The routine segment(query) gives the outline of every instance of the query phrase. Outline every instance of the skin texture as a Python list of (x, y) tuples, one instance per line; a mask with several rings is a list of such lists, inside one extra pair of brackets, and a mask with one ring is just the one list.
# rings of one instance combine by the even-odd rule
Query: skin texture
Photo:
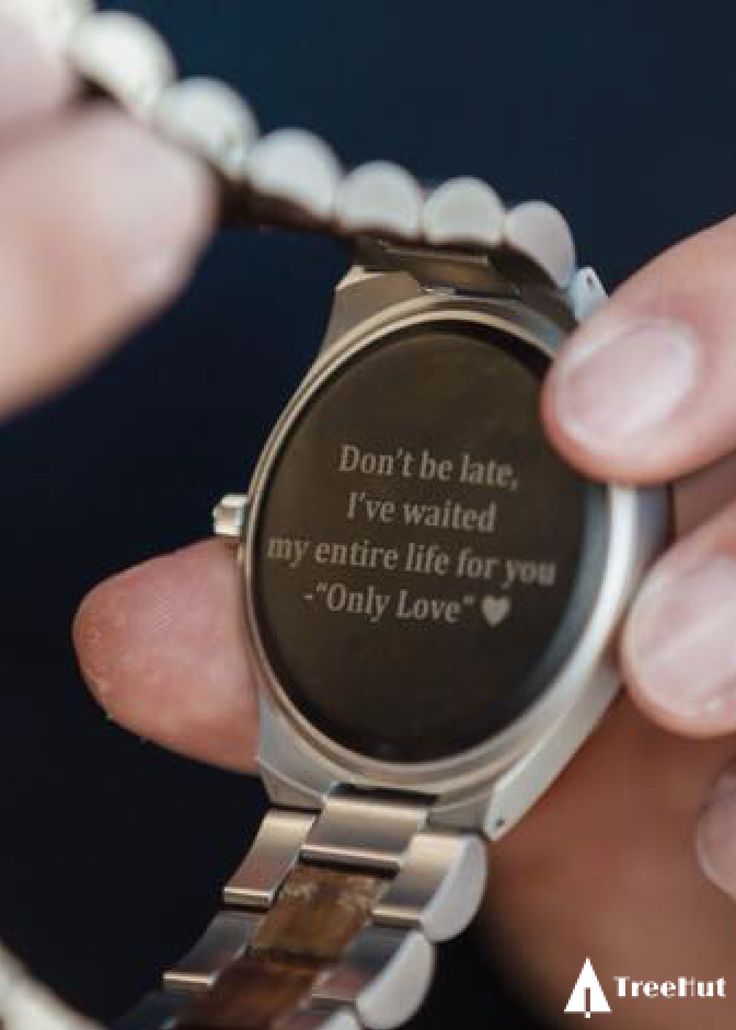
[[(716, 489), (694, 488), (704, 522), (663, 557), (639, 595), (621, 635), (621, 663), (629, 688), (563, 776), (528, 817), (492, 850), (492, 873), (480, 929), (525, 996), (557, 1021), (585, 956), (590, 954), (602, 979), (617, 974), (661, 980), (684, 974), (710, 979), (730, 974), (736, 960), (732, 897), (736, 895), (736, 775), (731, 771), (736, 723), (736, 621), (736, 490), (722, 476)], [(85, 368), (150, 312), (166, 302), (185, 279), (210, 230), (214, 206), (211, 186), (201, 168), (104, 107), (82, 114), (65, 106), (75, 87), (49, 54), (3, 17), (0, 3), (0, 305), (4, 317), (0, 349), (0, 414), (8, 416)], [(736, 223), (728, 221), (673, 249), (630, 281), (566, 346), (545, 386), (541, 411), (550, 437), (566, 459), (591, 475), (631, 482), (662, 482), (680, 477), (736, 449), (736, 352), (730, 336), (736, 313)], [(83, 677), (106, 712), (136, 733), (195, 758), (251, 773), (257, 736), (256, 690), (239, 623), (239, 599), (232, 551), (212, 540), (147, 563), (99, 586), (81, 605), (73, 630)], [(682, 1001), (616, 1002), (608, 1027), (678, 1030), (701, 1022), (717, 1030), (736, 1021), (736, 997), (704, 1007)]]

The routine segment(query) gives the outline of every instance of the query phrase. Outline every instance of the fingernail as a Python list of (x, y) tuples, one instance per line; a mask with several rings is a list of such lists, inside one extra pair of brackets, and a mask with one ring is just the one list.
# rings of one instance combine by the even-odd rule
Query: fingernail
[(213, 215), (213, 187), (209, 175), (196, 159), (158, 140), (149, 132), (116, 113), (101, 112), (91, 116), (88, 128), (90, 144), (101, 151), (99, 162), (105, 166), (99, 170), (107, 196), (91, 214), (100, 218), (100, 229), (115, 252), (114, 259), (125, 279), (128, 292), (142, 303), (149, 299), (154, 303), (180, 285), (185, 270), (211, 230)]
[(584, 338), (559, 359), (554, 382), (554, 401), (558, 420), (566, 432), (587, 447), (608, 449), (617, 441), (627, 442), (640, 433), (650, 431), (665, 422), (691, 390), (697, 379), (698, 345), (695, 336), (687, 326), (672, 322), (658, 320), (638, 322), (622, 329), (604, 331)]
[(46, 45), (21, 21), (10, 16), (0, 0), (0, 49), (2, 56), (0, 63), (0, 126), (5, 130), (46, 114), (56, 108), (72, 94), (73, 79), (68, 67), (56, 51)]
[(736, 724), (736, 559), (725, 554), (710, 558), (693, 570), (684, 572), (665, 571), (655, 575), (634, 604), (624, 639), (625, 653), (640, 692), (662, 712), (693, 721), (700, 728), (726, 728)]
[(730, 767), (719, 778), (701, 814), (696, 831), (696, 852), (701, 869), (707, 878), (717, 887), (732, 897), (736, 898), (736, 769)]

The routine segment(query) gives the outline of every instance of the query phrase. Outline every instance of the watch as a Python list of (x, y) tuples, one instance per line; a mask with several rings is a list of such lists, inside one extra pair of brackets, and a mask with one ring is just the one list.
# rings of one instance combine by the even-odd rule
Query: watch
[[(276, 425), (245, 494), (226, 495), (215, 510), (215, 531), (234, 546), (242, 576), (245, 623), (261, 692), (259, 768), (273, 805), (244, 863), (224, 890), (223, 909), (193, 952), (164, 977), (166, 991), (154, 1000), (178, 1028), (397, 1027), (413, 1015), (428, 989), (436, 944), (464, 930), (480, 904), (485, 882), (486, 839), (495, 840), (515, 824), (563, 768), (605, 711), (619, 684), (608, 648), (627, 598), (664, 536), (663, 494), (589, 482), (572, 472), (547, 445), (538, 418), (539, 385), (555, 349), (575, 323), (569, 297), (541, 271), (502, 251), (443, 250), (371, 240), (360, 243), (357, 261), (338, 288), (332, 318), (317, 359)], [(135, 1027), (152, 1026), (149, 1007)]]
[(207, 162), (221, 185), (223, 217), (236, 221), (327, 232), (350, 241), (354, 262), (336, 291), (331, 320), (314, 363), (271, 434), (246, 492), (225, 495), (214, 511), (215, 530), (232, 548), (242, 576), (244, 621), (260, 687), (260, 771), (273, 805), (243, 863), (223, 890), (222, 908), (198, 944), (119, 1025), (127, 1030), (175, 1027), (181, 1030), (381, 1030), (401, 1025), (417, 1011), (428, 989), (437, 944), (463, 931), (480, 905), (485, 883), (487, 846), (514, 826), (561, 771), (598, 723), (619, 687), (611, 641), (631, 593), (667, 535), (670, 507), (665, 491), (591, 482), (574, 473), (549, 447), (537, 416), (540, 383), (560, 343), (605, 297), (594, 271), (577, 267), (571, 232), (555, 207), (536, 201), (505, 207), (491, 186), (466, 176), (427, 189), (397, 165), (375, 161), (346, 173), (323, 141), (294, 128), (259, 137), (255, 119), (241, 98), (214, 80), (175, 81), (172, 58), (159, 36), (142, 21), (122, 13), (96, 14), (81, 0), (18, 3), (69, 57), (84, 83), (84, 100), (102, 93)]

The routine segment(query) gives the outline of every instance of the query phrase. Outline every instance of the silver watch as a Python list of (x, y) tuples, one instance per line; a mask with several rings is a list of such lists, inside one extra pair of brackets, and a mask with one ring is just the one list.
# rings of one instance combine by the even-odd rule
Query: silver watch
[[(559, 773), (602, 717), (619, 684), (608, 646), (627, 600), (665, 534), (666, 506), (663, 494), (587, 482), (570, 471), (547, 446), (537, 416), (539, 384), (551, 357), (574, 324), (574, 300), (539, 267), (507, 249), (450, 251), (369, 240), (337, 291), (332, 317), (320, 354), (279, 421), (260, 459), (247, 494), (226, 495), (214, 511), (216, 532), (234, 545), (242, 574), (245, 623), (261, 689), (260, 770), (274, 806), (246, 859), (224, 891), (224, 908), (194, 952), (164, 978), (177, 1027), (251, 1026), (308, 1027), (396, 1027), (412, 1016), (428, 990), (436, 944), (464, 930), (480, 904), (485, 882), (486, 840), (495, 840), (515, 824)], [(271, 984), (264, 999), (261, 977), (293, 976), (291, 961), (313, 963), (303, 989), (281, 992)], [(230, 1005), (233, 1021), (222, 1023), (217, 1014)], [(181, 1013), (180, 1002), (190, 991), (198, 996)]]
[[(332, 316), (320, 353), (268, 440), (247, 493), (226, 495), (215, 510), (215, 532), (233, 546), (242, 575), (246, 627), (261, 689), (259, 769), (274, 806), (242, 866), (224, 890), (222, 910), (194, 951), (164, 978), (165, 991), (149, 1000), (130, 1027), (157, 1026), (150, 1013), (159, 1011), (177, 1027), (388, 1028), (400, 1025), (418, 1009), (430, 984), (436, 944), (464, 930), (480, 904), (485, 882), (486, 847), (516, 823), (564, 767), (601, 718), (619, 685), (609, 646), (627, 600), (665, 535), (667, 507), (663, 493), (587, 482), (567, 468), (545, 443), (537, 412), (540, 381), (556, 349), (574, 325), (582, 288), (557, 285), (542, 266), (510, 248), (446, 248), (359, 240), (357, 261), (337, 288)], [(586, 271), (592, 301), (596, 280)]]
[(19, 16), (30, 16), (69, 57), (90, 95), (104, 94), (206, 162), (221, 185), (224, 213), (235, 220), (329, 232), (350, 242), (356, 259), (336, 291), (332, 317), (315, 362), (278, 421), (246, 491), (226, 495), (215, 509), (215, 530), (232, 548), (242, 574), (245, 625), (260, 687), (260, 771), (274, 807), (223, 894), (221, 909), (196, 947), (120, 1025), (128, 1030), (257, 1030), (383, 1030), (401, 1025), (418, 1009), (429, 987), (436, 944), (460, 933), (474, 917), (485, 887), (487, 846), (514, 826), (552, 782), (595, 727), (619, 687), (610, 644), (628, 599), (668, 532), (666, 493), (587, 481), (570, 470), (548, 446), (538, 419), (539, 384), (566, 335), (605, 297), (594, 271), (577, 267), (572, 236), (560, 212), (540, 201), (505, 207), (491, 186), (466, 176), (429, 190), (396, 165), (375, 161), (346, 173), (326, 143), (295, 129), (259, 137), (254, 115), (230, 89), (209, 79), (175, 82), (173, 59), (156, 33), (130, 14), (95, 14), (84, 0), (18, 0)]

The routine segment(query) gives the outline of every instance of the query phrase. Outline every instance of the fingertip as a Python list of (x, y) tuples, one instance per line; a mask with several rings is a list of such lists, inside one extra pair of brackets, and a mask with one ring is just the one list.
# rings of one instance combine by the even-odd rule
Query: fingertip
[(591, 454), (566, 432), (564, 421), (558, 410), (558, 365), (563, 359), (563, 354), (568, 342), (552, 364), (543, 383), (540, 395), (540, 419), (550, 442), (561, 457), (577, 470), (593, 478), (604, 478), (600, 468), (601, 462), (599, 457)]
[(116, 341), (172, 298), (185, 282), (214, 225), (215, 189), (211, 176), (196, 159), (159, 140), (148, 130), (102, 102), (91, 110), (60, 116), (48, 130), (28, 137), (0, 162), (0, 304), (4, 312), (0, 385), (0, 411), (10, 412), (68, 379), (102, 355)]
[(78, 153), (74, 160), (91, 159), (93, 166), (87, 178), (92, 184), (94, 172), (100, 185), (106, 179), (106, 194), (94, 192), (94, 205), (87, 206), (90, 219), (99, 219), (98, 229), (119, 248), (118, 256), (131, 265), (137, 263), (145, 269), (168, 257), (175, 279), (181, 269), (196, 256), (207, 241), (213, 229), (216, 211), (216, 191), (213, 177), (196, 157), (165, 141), (148, 129), (106, 103), (99, 103), (76, 118), (71, 134)]
[(631, 607), (620, 641), (620, 666), (633, 700), (646, 715), (664, 729), (695, 739), (724, 736), (736, 730), (736, 651), (733, 628), (736, 623), (736, 559), (722, 540), (715, 546), (725, 524), (722, 518), (667, 556), (654, 568)]
[(736, 444), (736, 416), (732, 398), (736, 361), (730, 330), (736, 309), (731, 283), (736, 260), (732, 219), (697, 235), (657, 257), (618, 289), (590, 319), (577, 328), (555, 359), (543, 395), (543, 418), (555, 445), (570, 462), (592, 477), (626, 483), (646, 484), (676, 479), (729, 453)]
[[(694, 373), (691, 368), (696, 350), (689, 345), (689, 334), (684, 328), (656, 322), (638, 324), (622, 331), (610, 327), (608, 313), (604, 313), (574, 333), (557, 355), (543, 385), (540, 404), (542, 422), (555, 449), (579, 471), (595, 480), (642, 486), (660, 483), (695, 468), (704, 458), (692, 434), (674, 453), (661, 442), (659, 423), (667, 417), (681, 417), (678, 407), (686, 402)], [(675, 365), (669, 388), (661, 375), (657, 388), (650, 385), (657, 375), (656, 365)]]
[(695, 839), (696, 855), (702, 872), (713, 885), (732, 898), (736, 899), (736, 772), (731, 764), (718, 778), (700, 814), (697, 825)]
[(23, 19), (0, 3), (0, 130), (10, 130), (50, 114), (72, 97), (77, 85), (68, 64), (57, 49), (53, 47)]
[(642, 681), (639, 677), (636, 666), (625, 653), (625, 644), (621, 645), (620, 666), (628, 695), (637, 709), (647, 720), (668, 733), (694, 740), (706, 741), (721, 737), (731, 732), (728, 728), (724, 728), (722, 714), (711, 715), (673, 707), (669, 700), (660, 701), (652, 691), (651, 683)]
[(73, 623), (73, 639), (83, 678), (100, 705), (113, 719), (133, 732), (183, 754), (237, 770), (253, 770), (257, 728), (257, 704), (242, 634), (237, 576), (233, 554), (218, 541), (207, 541), (142, 564), (103, 582), (84, 598)]

